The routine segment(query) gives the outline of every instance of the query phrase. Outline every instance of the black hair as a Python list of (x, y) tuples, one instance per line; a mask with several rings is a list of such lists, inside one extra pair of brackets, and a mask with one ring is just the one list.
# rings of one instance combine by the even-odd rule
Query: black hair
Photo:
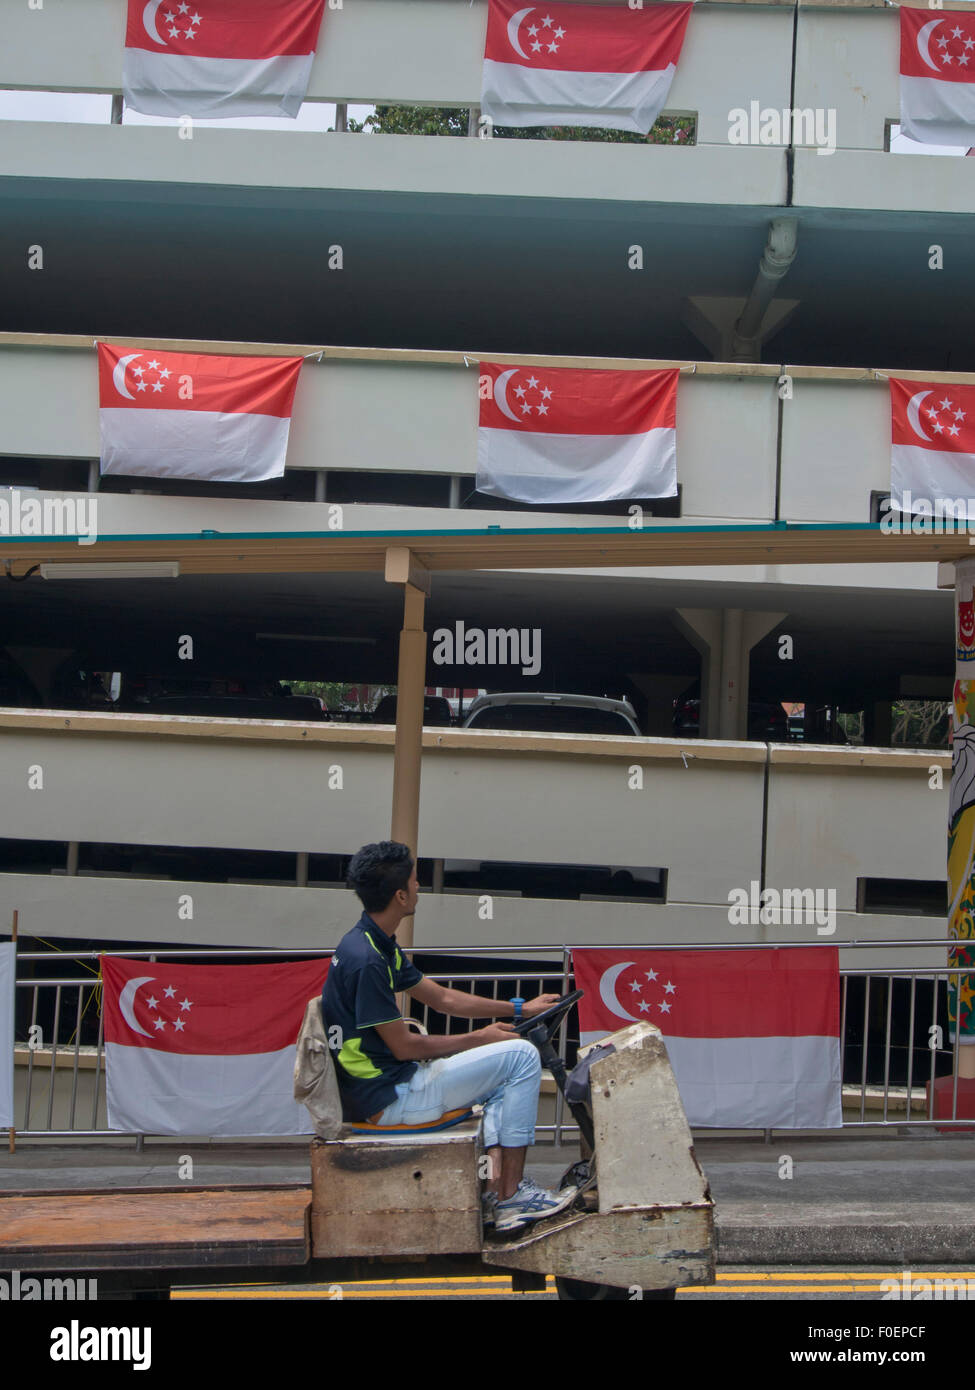
[(408, 846), (392, 841), (384, 841), (363, 846), (353, 857), (348, 867), (347, 884), (357, 894), (367, 912), (382, 911), (387, 908), (398, 890), (406, 888), (413, 873), (414, 861)]

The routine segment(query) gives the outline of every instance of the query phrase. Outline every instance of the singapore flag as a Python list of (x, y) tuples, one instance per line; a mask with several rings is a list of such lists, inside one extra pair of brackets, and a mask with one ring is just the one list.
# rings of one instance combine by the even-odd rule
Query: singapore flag
[(941, 514), (975, 522), (975, 386), (890, 378), (892, 429), (891, 475), (891, 506), (906, 513), (921, 513), (929, 517)]
[(677, 368), (647, 372), (538, 367), (510, 367), (482, 361), (476, 487), (480, 492), (529, 503), (555, 505), (639, 497), (676, 497), (676, 428)]
[(126, 105), (145, 114), (215, 118), (255, 115), (296, 117), (304, 99), (322, 20), (325, 0), (147, 0), (128, 0), (123, 72), (123, 92)]
[(648, 133), (665, 105), (681, 50), (692, 3), (654, 3), (642, 8), (566, 3), (522, 6), (521, 0), (490, 0), (482, 82), (481, 113), (496, 124), (520, 127), (557, 125), (605, 128)]
[(930, 9), (912, 8), (902, 4), (900, 8), (900, 80), (902, 133), (917, 142), (970, 147), (975, 131), (975, 12), (940, 10), (933, 17)]
[(580, 1037), (587, 1044), (640, 1020), (652, 1023), (662, 1032), (688, 1122), (699, 1127), (736, 1128), (831, 1128), (842, 1124), (838, 950), (834, 947), (728, 950), (573, 950), (576, 985), (587, 992), (579, 1005)]
[(255, 482), (283, 476), (292, 408), (302, 358), (227, 356), (130, 349), (99, 342), (98, 354), (102, 473), (171, 478)]
[(193, 966), (102, 956), (102, 970), (108, 1128), (138, 1133), (212, 1136), (302, 1134), (311, 1131), (307, 1110), (293, 1098), (295, 1044), (308, 1001), (322, 990), (329, 962), (321, 959), (296, 963), (275, 962), (253, 966)]

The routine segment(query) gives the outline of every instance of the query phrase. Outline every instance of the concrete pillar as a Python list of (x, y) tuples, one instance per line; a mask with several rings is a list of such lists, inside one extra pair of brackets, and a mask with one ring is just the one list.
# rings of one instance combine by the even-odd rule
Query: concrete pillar
[[(386, 553), (386, 581), (402, 585), (404, 597), (404, 615), (399, 648), (391, 826), (391, 839), (406, 844), (417, 857), (422, 735), (426, 656), (426, 634), (424, 628), (425, 597), (430, 593), (430, 576), (406, 547), (391, 547)], [(413, 942), (413, 920), (411, 916), (403, 919), (396, 932), (401, 947), (410, 948)]]
[[(720, 702), (720, 656), (721, 634), (720, 611), (703, 609), (678, 609), (672, 616), (673, 623), (701, 656), (701, 679), (700, 733), (703, 738), (717, 737), (717, 712)], [(713, 653), (718, 653), (717, 659), (713, 659)]]
[(673, 702), (691, 683), (693, 678), (687, 675), (643, 674), (628, 672), (628, 678), (646, 699), (646, 717), (642, 724), (643, 732), (650, 737), (674, 737), (673, 712)]
[(866, 744), (879, 747), (890, 747), (892, 738), (892, 700), (879, 700), (868, 703), (864, 712), (864, 736)]
[(750, 655), (751, 649), (788, 615), (781, 613), (756, 612), (734, 608), (720, 610), (680, 609), (673, 616), (674, 624), (702, 655), (701, 695), (701, 737), (737, 740), (747, 738)]
[(720, 670), (720, 702), (718, 710), (718, 737), (726, 741), (747, 736), (747, 694), (749, 659), (749, 650), (743, 647), (744, 616), (741, 609), (724, 609), (722, 615)]

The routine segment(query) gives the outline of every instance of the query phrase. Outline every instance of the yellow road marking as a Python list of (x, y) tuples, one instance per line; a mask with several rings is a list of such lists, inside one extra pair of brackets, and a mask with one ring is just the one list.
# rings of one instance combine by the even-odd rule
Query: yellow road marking
[[(340, 1301), (331, 1290), (340, 1286), (343, 1298), (401, 1298), (435, 1293), (443, 1297), (462, 1297), (474, 1294), (510, 1295), (510, 1278), (506, 1275), (467, 1276), (391, 1278), (305, 1286), (255, 1285), (228, 1286), (212, 1289), (203, 1287), (172, 1290), (171, 1299), (309, 1299)], [(677, 1290), (681, 1295), (706, 1295), (716, 1292), (778, 1294), (787, 1293), (882, 1292), (884, 1281), (895, 1279), (900, 1287), (904, 1270), (866, 1272), (840, 1271), (800, 1272), (772, 1271), (718, 1272), (715, 1284), (683, 1286)], [(975, 1279), (975, 1271), (924, 1271), (909, 1271), (912, 1279)], [(554, 1292), (554, 1280), (549, 1275), (544, 1292)]]

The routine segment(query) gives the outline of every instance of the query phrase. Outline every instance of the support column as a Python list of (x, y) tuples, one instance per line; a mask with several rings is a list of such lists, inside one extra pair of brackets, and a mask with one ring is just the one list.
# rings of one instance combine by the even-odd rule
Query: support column
[(739, 740), (747, 738), (750, 667), (749, 657), (752, 648), (788, 615), (781, 613), (757, 612), (730, 608), (721, 610), (680, 609), (676, 611), (672, 621), (702, 655), (701, 698), (701, 737)]
[(701, 656), (701, 695), (699, 728), (701, 738), (717, 738), (717, 712), (720, 702), (720, 661), (721, 627), (719, 610), (689, 609), (678, 609), (671, 619), (682, 634)]
[(687, 675), (655, 674), (642, 674), (627, 671), (627, 676), (644, 697), (647, 704), (646, 717), (642, 724), (644, 735), (652, 737), (674, 737), (673, 702), (690, 684), (692, 678)]
[(892, 744), (892, 701), (887, 700), (873, 700), (866, 706), (864, 714), (864, 730), (865, 742), (873, 746), (889, 748)]
[[(425, 600), (430, 591), (430, 576), (406, 547), (392, 547), (386, 551), (386, 581), (402, 585), (404, 597), (404, 616), (399, 648), (391, 826), (391, 839), (406, 844), (417, 857), (422, 735), (426, 657), (426, 634), (424, 628)], [(403, 918), (397, 930), (397, 940), (405, 950), (413, 945), (413, 920), (411, 916)]]
[(743, 646), (744, 615), (741, 609), (725, 609), (722, 614), (720, 706), (718, 712), (718, 737), (726, 741), (747, 737), (747, 694), (749, 663), (749, 649)]

